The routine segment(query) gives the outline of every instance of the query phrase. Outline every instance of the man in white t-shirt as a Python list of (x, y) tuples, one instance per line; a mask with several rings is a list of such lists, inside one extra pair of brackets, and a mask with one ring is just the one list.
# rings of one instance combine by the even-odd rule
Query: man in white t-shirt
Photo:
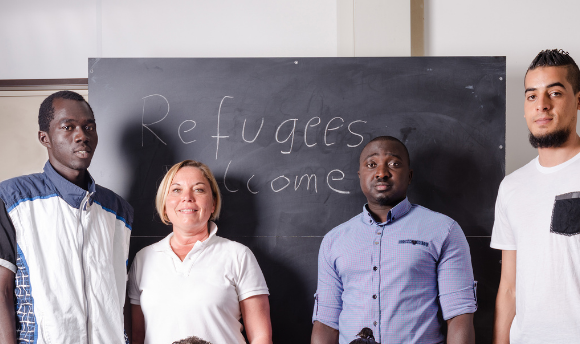
[(528, 344), (543, 343), (580, 343), (580, 138), (576, 132), (577, 116), (580, 105), (580, 70), (569, 54), (560, 50), (546, 50), (539, 53), (528, 69), (524, 82), (525, 90), (524, 115), (530, 132), (529, 139), (532, 146), (538, 149), (539, 156), (526, 165), (506, 177), (501, 183), (497, 198), (491, 247), (502, 250), (501, 279), (496, 302), (494, 343), (523, 343)]

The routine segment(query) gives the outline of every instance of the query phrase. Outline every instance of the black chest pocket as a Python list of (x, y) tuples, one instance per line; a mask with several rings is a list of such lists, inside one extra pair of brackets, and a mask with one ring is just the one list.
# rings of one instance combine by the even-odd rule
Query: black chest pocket
[(578, 192), (572, 192), (556, 196), (553, 208), (550, 231), (553, 233), (569, 236), (580, 234), (580, 191)]

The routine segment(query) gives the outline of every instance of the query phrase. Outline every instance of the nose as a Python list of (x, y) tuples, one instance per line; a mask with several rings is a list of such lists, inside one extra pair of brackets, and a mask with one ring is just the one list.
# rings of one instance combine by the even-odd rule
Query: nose
[(387, 164), (379, 164), (376, 169), (375, 174), (375, 178), (379, 179), (390, 178), (391, 176), (391, 174)]
[(539, 111), (547, 111), (551, 109), (551, 98), (546, 94), (540, 94), (539, 96), (538, 94), (538, 99), (536, 105), (536, 109)]
[(182, 192), (182, 202), (193, 202), (195, 198), (194, 199), (194, 194), (193, 190), (189, 189), (187, 189)]
[(89, 135), (88, 136), (84, 129), (84, 128), (80, 127), (80, 126), (75, 129), (75, 133), (74, 138), (75, 142), (87, 142), (90, 140)]

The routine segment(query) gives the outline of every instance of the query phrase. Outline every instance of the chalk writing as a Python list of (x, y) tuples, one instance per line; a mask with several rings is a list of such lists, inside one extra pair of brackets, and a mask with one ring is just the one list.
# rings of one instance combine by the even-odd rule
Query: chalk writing
[(327, 137), (328, 131), (331, 131), (339, 129), (344, 124), (341, 124), (337, 127), (331, 128), (329, 130), (329, 127), (332, 121), (336, 119), (338, 119), (342, 121), (344, 123), (344, 120), (340, 117), (334, 117), (327, 123), (324, 136), (324, 141), (327, 146), (333, 145), (335, 143), (328, 143), (327, 141)]
[[(170, 108), (167, 98), (159, 94), (153, 94), (142, 98), (143, 104), (141, 123), (142, 129), (142, 147), (145, 128), (151, 133), (166, 146), (168, 144), (153, 130), (153, 126), (165, 120), (169, 116)], [(280, 144), (286, 144), (288, 148), (280, 150), (281, 154), (289, 155), (293, 152), (297, 126), (300, 120), (296, 118), (282, 120), (277, 126), (274, 136), (275, 141)], [(298, 192), (303, 184), (302, 190), (318, 193), (318, 178), (316, 174), (294, 174), (294, 191)], [(304, 127), (304, 144), (307, 150), (317, 146), (315, 131), (310, 130), (322, 124), (322, 118), (317, 115), (308, 119)], [(187, 119), (178, 124), (177, 135), (182, 144), (190, 144), (196, 142), (192, 135), (193, 131), (197, 126), (197, 122), (192, 119)], [(222, 108), (226, 99), (233, 99), (233, 96), (223, 96), (218, 107), (216, 125), (216, 133), (210, 137), (216, 140), (215, 157), (217, 161), (219, 155), (220, 141), (231, 137), (221, 131)], [(345, 122), (342, 117), (333, 117), (325, 124), (322, 140), (327, 147), (335, 145), (338, 141), (331, 141), (330, 134), (344, 127)], [(331, 191), (341, 194), (350, 194), (350, 191), (341, 189), (339, 182), (345, 179), (345, 173), (339, 169), (334, 169), (326, 174), (326, 184)], [(146, 121), (146, 101), (158, 96), (164, 102), (159, 115), (152, 121)], [(270, 189), (277, 194), (285, 190), (291, 185), (291, 177), (285, 174), (281, 174), (270, 181)], [(362, 125), (368, 122), (361, 120), (354, 120), (347, 125), (348, 133), (358, 138), (358, 142), (353, 144), (347, 142), (346, 147), (353, 148), (363, 144), (364, 136), (354, 129), (355, 124)], [(260, 135), (266, 119), (262, 116), (259, 127), (252, 139), (247, 136), (246, 129), (247, 119), (244, 119), (241, 132), (241, 140), (248, 144), (254, 143)], [(225, 191), (233, 193), (240, 191), (228, 185), (227, 178), (232, 163), (231, 159), (227, 165), (223, 178), (223, 186)], [(252, 174), (246, 182), (246, 189), (252, 194), (256, 194), (261, 191), (251, 187), (250, 183), (256, 175)]]
[[(150, 131), (156, 138), (164, 144), (167, 145), (151, 128), (148, 127), (150, 126), (159, 123), (165, 119), (168, 116), (170, 107), (169, 108), (169, 103), (167, 99), (163, 95), (157, 94), (154, 94), (143, 97), (143, 103), (142, 118), (141, 122), (142, 130), (142, 147), (143, 145), (143, 134), (144, 129), (146, 129)], [(145, 109), (145, 103), (147, 98), (151, 97), (155, 97), (156, 96), (163, 98), (167, 104), (167, 111), (163, 117), (161, 119), (154, 122), (148, 124), (144, 123)]]
[[(276, 131), (275, 138), (278, 143), (284, 143), (290, 139), (291, 138), (290, 144), (290, 148), (287, 152), (283, 151), (280, 152), (283, 154), (290, 154), (292, 150), (296, 125), (297, 120), (299, 119), (290, 119), (283, 121), (278, 127)], [(280, 140), (278, 136), (280, 128), (286, 123), (291, 122), (289, 121), (293, 121), (293, 125), (292, 129), (287, 138), (281, 141)]]
[(242, 138), (245, 142), (249, 143), (253, 143), (257, 138), (261, 131), (264, 123), (264, 119), (263, 117), (259, 128), (253, 140), (247, 140), (245, 137), (245, 131), (246, 123), (246, 119), (244, 119), (244, 121), (242, 131)]
[(181, 128), (184, 123), (189, 122), (193, 123), (193, 125), (190, 129), (184, 130), (184, 133), (188, 132), (192, 130), (196, 127), (196, 122), (192, 120), (185, 120), (179, 125), (178, 130), (178, 135), (181, 141), (185, 144), (189, 144), (194, 142), (197, 140), (187, 141), (186, 143), (185, 139), (184, 141), (181, 135)]
[(222, 138), (227, 138), (230, 136), (221, 136), (220, 133), (220, 120), (221, 110), (223, 103), (226, 98), (234, 98), (230, 96), (224, 96), (221, 101), (219, 107), (218, 111), (217, 124), (217, 135), (213, 136), (212, 137), (212, 138), (216, 138), (216, 161), (218, 157), (219, 145), (219, 140)]

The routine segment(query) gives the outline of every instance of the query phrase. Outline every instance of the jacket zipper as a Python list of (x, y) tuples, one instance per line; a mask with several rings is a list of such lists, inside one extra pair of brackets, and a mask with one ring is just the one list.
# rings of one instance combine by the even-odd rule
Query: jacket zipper
[(88, 201), (91, 195), (88, 191), (87, 192), (81, 203), (79, 210), (79, 215), (77, 219), (77, 227), (80, 228), (81, 234), (80, 239), (81, 237), (81, 267), (82, 277), (83, 293), (85, 308), (85, 330), (87, 337), (86, 343), (90, 344), (89, 323), (89, 306), (87, 294), (86, 279), (84, 261), (84, 257), (85, 229), (82, 222), (82, 218), (84, 209), (88, 206)]

